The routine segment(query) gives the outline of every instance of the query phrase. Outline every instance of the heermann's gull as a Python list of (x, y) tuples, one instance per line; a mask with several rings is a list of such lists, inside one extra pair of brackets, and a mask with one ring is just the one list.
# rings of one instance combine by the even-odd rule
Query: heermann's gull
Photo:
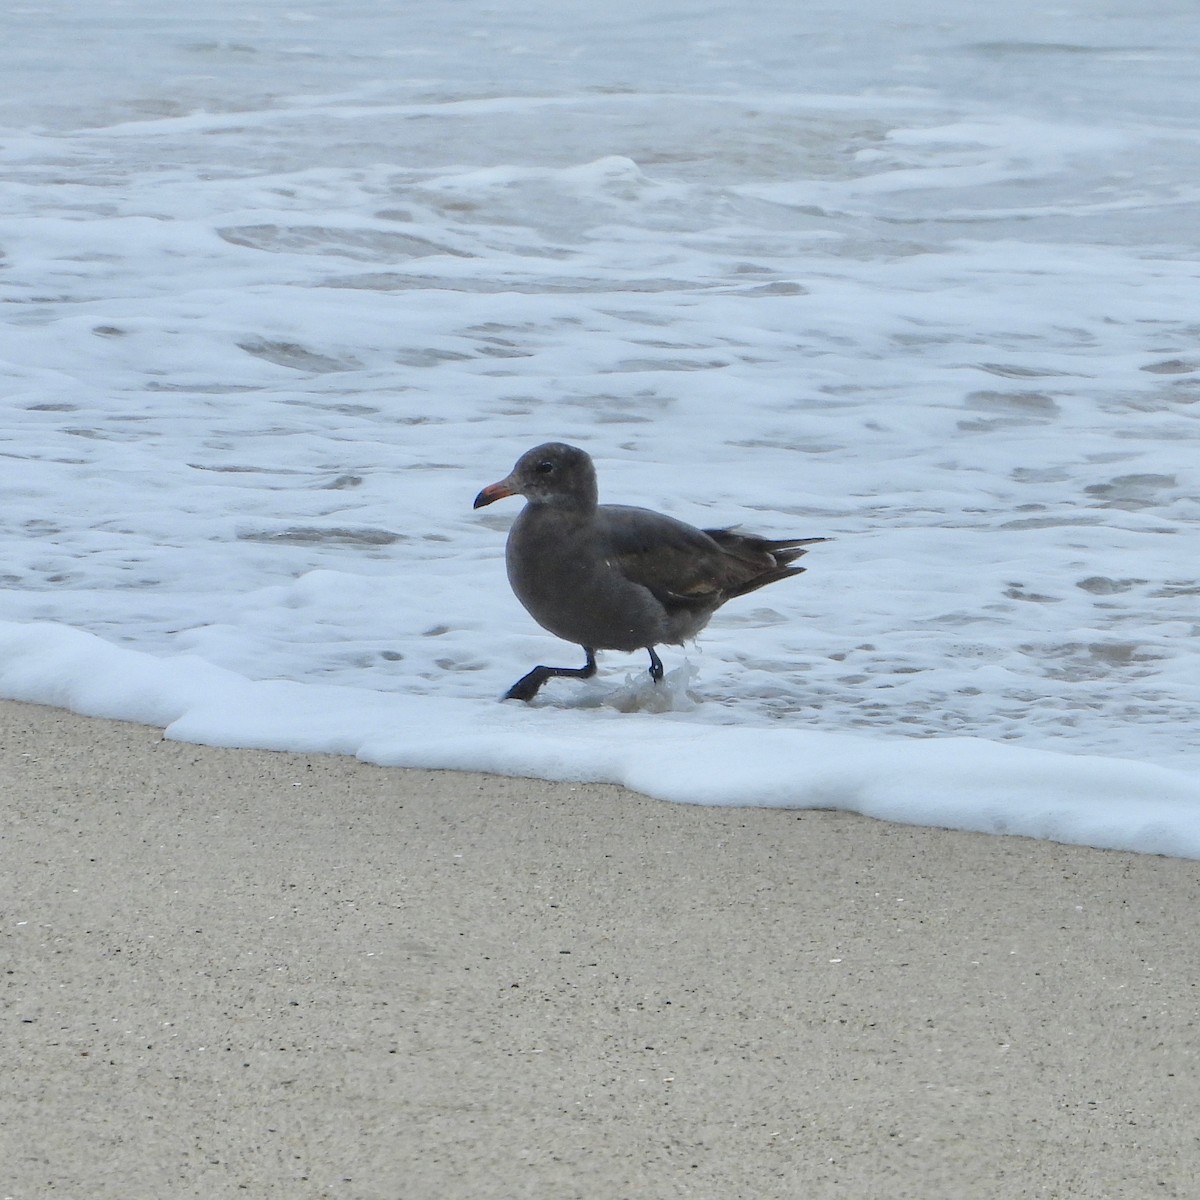
[(473, 503), (476, 509), (508, 496), (522, 494), (528, 501), (511, 528), (506, 547), (507, 576), (518, 599), (544, 629), (585, 649), (586, 664), (579, 668), (537, 666), (512, 686), (503, 698), (529, 701), (550, 677), (590, 678), (596, 671), (596, 650), (649, 651), (651, 678), (657, 683), (664, 673), (655, 645), (681, 643), (695, 636), (724, 602), (805, 570), (790, 564), (823, 537), (771, 540), (725, 529), (701, 530), (656, 511), (636, 507), (598, 504), (595, 468), (586, 451), (551, 441), (523, 454), (508, 477), (481, 490)]

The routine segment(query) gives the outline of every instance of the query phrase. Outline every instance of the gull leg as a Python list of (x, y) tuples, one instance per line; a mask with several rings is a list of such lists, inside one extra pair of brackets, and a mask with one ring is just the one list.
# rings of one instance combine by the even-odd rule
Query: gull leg
[(651, 662), (649, 673), (655, 684), (659, 683), (663, 679), (664, 670), (662, 662), (656, 653), (653, 647), (647, 647)]
[(597, 670), (594, 650), (584, 646), (587, 661), (584, 666), (579, 668), (567, 668), (538, 665), (514, 684), (505, 694), (503, 700), (515, 699), (527, 702), (532, 700), (544, 683), (551, 678), (558, 677), (589, 678), (595, 674)]

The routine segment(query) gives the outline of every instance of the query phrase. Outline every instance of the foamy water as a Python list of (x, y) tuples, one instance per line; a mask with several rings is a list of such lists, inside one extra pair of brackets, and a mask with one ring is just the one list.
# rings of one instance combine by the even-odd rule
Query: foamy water
[[(1198, 563), (1200, 14), (1187, 4), (1067, 3), (1049, 17), (1024, 0), (987, 14), (968, 1), (778, 7), (529, 3), (502, 11), (472, 2), (386, 15), (356, 3), (208, 5), (199, 16), (139, 1), (82, 13), (62, 3), (11, 11), (0, 51), (0, 288), (0, 491), (0, 693), (153, 722), (198, 741), (357, 753), (375, 761), (615, 780), (673, 800), (839, 806), (902, 819), (1200, 855)], [(692, 649), (666, 649), (667, 687), (649, 688), (641, 656), (603, 655), (596, 680), (549, 684), (532, 708), (495, 701), (533, 663), (581, 661), (523, 614), (503, 579), (503, 540), (517, 501), (473, 513), (470, 499), (530, 445), (551, 438), (583, 444), (597, 460), (604, 499), (653, 506), (695, 523), (837, 539), (808, 555), (809, 574), (728, 605)]]

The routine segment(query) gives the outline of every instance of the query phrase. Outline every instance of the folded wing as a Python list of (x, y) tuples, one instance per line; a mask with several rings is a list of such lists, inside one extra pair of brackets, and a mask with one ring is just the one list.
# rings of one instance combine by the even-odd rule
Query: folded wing
[(651, 510), (606, 504), (596, 512), (608, 559), (630, 581), (645, 587), (665, 605), (712, 610), (728, 600), (804, 570), (788, 565), (805, 553), (807, 546), (827, 539), (817, 538), (772, 540), (725, 529), (701, 530)]

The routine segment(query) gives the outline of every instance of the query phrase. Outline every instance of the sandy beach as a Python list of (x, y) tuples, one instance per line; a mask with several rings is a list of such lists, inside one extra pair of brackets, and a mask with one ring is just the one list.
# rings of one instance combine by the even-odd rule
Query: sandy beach
[(3, 702), (3, 1087), (0, 1091), (0, 1194), (13, 1200), (246, 1196), (367, 1200), (730, 1198), (1194, 1197), (1200, 1157), (1200, 956), (1195, 952), (1200, 863), (885, 824), (843, 814), (670, 806), (616, 788), (372, 767), (348, 759), (207, 748), (165, 741), (158, 730)]

